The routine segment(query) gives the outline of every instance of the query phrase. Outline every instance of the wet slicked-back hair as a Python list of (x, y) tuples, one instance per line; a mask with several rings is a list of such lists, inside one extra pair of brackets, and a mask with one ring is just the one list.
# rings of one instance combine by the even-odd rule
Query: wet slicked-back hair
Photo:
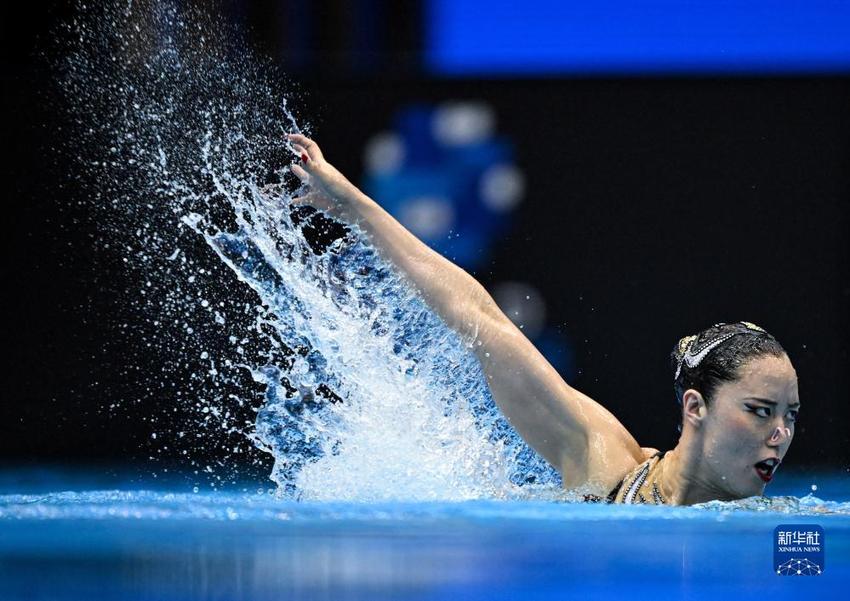
[[(675, 346), (670, 357), (674, 378), (674, 389), (679, 406), (682, 407), (684, 391), (691, 389), (699, 391), (705, 400), (706, 404), (710, 404), (717, 387), (725, 382), (732, 382), (738, 379), (741, 367), (755, 358), (766, 355), (781, 357), (787, 353), (775, 338), (763, 329), (749, 322), (717, 324), (695, 335), (683, 337)], [(679, 413), (678, 430), (682, 432), (681, 411)]]

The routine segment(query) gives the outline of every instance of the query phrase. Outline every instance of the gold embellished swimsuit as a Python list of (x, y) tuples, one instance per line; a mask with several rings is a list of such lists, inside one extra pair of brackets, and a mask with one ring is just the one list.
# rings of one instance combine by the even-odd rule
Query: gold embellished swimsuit
[(659, 452), (632, 470), (609, 495), (607, 499), (611, 503), (634, 504), (649, 504), (662, 505), (667, 504), (660, 491), (658, 480), (664, 455)]

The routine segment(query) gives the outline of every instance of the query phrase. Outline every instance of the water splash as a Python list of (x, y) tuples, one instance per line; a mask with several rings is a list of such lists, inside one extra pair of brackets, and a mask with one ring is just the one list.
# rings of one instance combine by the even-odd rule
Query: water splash
[[(213, 17), (169, 3), (137, 2), (82, 11), (66, 31), (62, 84), (75, 124), (75, 146), (81, 148), (81, 176), (93, 192), (93, 206), (105, 237), (145, 279), (132, 301), (150, 321), (153, 347), (176, 356), (176, 363), (196, 364), (186, 392), (173, 400), (198, 412), (193, 439), (201, 428), (207, 445), (221, 432), (242, 435), (275, 458), (271, 477), (286, 496), (313, 499), (456, 499), (520, 497), (558, 490), (558, 475), (522, 442), (495, 408), (478, 364), (467, 344), (447, 328), (365, 242), (357, 228), (347, 228), (310, 209), (291, 209), (290, 201), (298, 186), (287, 167), (292, 155), (283, 133), (301, 130), (297, 116), (287, 107), (287, 88), (270, 63), (246, 51), (238, 33)], [(213, 466), (192, 465), (211, 473)]]

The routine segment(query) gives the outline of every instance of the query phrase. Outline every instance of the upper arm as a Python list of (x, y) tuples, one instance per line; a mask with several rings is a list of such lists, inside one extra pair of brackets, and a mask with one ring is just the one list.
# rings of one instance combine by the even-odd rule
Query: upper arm
[(481, 364), (491, 393), (500, 410), (525, 441), (561, 473), (565, 488), (589, 484), (608, 489), (616, 485), (627, 471), (643, 460), (640, 447), (619, 421), (601, 405), (568, 385), (535, 347), (498, 307), (489, 294), (473, 277), (422, 244), (423, 252), (408, 252), (399, 260), (404, 272), (420, 291), (427, 304), (453, 329), (466, 338), (474, 339), (472, 347)]
[(497, 309), (491, 309), (477, 316), (477, 336), (473, 347), (481, 363), (493, 398), (502, 412), (527, 443), (558, 469), (567, 488), (589, 484), (607, 490), (617, 484), (624, 474), (642, 460), (643, 454), (640, 447), (622, 424), (606, 409), (586, 395), (569, 386), (545, 358), (513, 323)]

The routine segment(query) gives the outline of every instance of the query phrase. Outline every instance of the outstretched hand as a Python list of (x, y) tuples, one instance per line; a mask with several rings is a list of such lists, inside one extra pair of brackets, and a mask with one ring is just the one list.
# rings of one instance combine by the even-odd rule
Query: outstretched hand
[(293, 199), (293, 205), (307, 204), (333, 214), (339, 214), (344, 212), (347, 205), (359, 191), (335, 168), (326, 161), (318, 145), (312, 140), (301, 134), (288, 134), (287, 136), (300, 159), (300, 163), (295, 163), (291, 165), (292, 172), (304, 183), (308, 191), (305, 195)]

